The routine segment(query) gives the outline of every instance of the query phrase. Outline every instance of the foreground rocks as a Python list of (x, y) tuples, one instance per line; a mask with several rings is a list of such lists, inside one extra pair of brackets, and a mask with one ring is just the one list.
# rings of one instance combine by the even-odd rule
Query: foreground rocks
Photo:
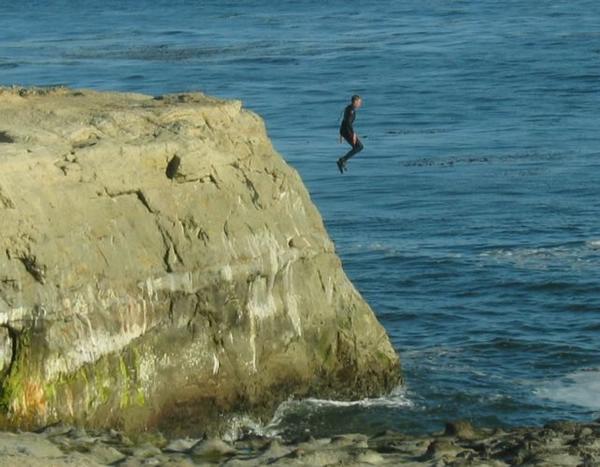
[(507, 430), (492, 430), (476, 429), (465, 421), (447, 424), (445, 432), (434, 435), (414, 437), (390, 432), (371, 437), (360, 434), (350, 434), (322, 439), (310, 439), (289, 443), (273, 438), (252, 437), (229, 443), (219, 439), (176, 439), (168, 441), (161, 436), (148, 434), (134, 441), (117, 431), (92, 432), (61, 426), (50, 427), (38, 433), (0, 433), (0, 466), (61, 466), (65, 465), (172, 466), (214, 465), (248, 467), (268, 465), (283, 466), (329, 466), (333, 465), (356, 466), (483, 466), (497, 467), (525, 465), (530, 466), (579, 466), (590, 467), (600, 465), (600, 423), (579, 424), (571, 422), (553, 422), (542, 428), (518, 428)]
[(117, 427), (133, 433), (155, 428), (197, 435), (219, 432), (233, 412), (268, 418), (278, 403), (291, 396), (358, 398), (386, 392), (399, 383), (399, 361), (381, 324), (346, 277), (319, 214), (295, 170), (274, 151), (261, 119), (235, 101), (222, 101), (199, 94), (171, 95), (157, 98), (141, 95), (57, 89), (0, 88), (0, 391), (0, 420), (5, 427), (34, 428), (58, 421), (89, 427)]

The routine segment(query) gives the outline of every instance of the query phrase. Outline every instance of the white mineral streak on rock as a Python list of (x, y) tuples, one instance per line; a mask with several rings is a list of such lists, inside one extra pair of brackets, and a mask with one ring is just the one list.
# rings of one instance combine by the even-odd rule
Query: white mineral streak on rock
[(25, 307), (21, 306), (20, 307), (12, 308), (5, 311), (0, 311), (0, 325), (15, 324), (23, 320), (31, 315), (31, 310)]
[(297, 335), (300, 337), (302, 336), (302, 330), (301, 319), (298, 310), (298, 306), (294, 290), (293, 269), (291, 268), (292, 262), (288, 262), (285, 266), (283, 274), (284, 300), (287, 315), (288, 315), (293, 325)]
[(193, 279), (191, 272), (186, 272), (184, 273), (170, 273), (152, 280), (150, 289), (156, 292), (160, 291), (194, 293)]
[(221, 277), (225, 280), (229, 282), (233, 280), (233, 271), (231, 265), (226, 264), (228, 265), (224, 265), (221, 269)]
[(215, 353), (213, 353), (213, 371), (212, 369), (213, 375), (217, 375), (219, 370), (220, 364), (220, 363)]

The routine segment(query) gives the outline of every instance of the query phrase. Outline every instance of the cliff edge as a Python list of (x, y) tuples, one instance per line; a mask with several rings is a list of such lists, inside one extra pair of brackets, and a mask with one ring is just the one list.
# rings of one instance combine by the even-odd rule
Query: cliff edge
[(31, 428), (59, 421), (94, 427), (119, 427), (131, 431), (174, 428), (205, 431), (221, 429), (229, 414), (246, 413), (265, 418), (284, 398), (308, 396), (356, 398), (381, 394), (399, 384), (400, 363), (382, 326), (345, 275), (319, 214), (299, 177), (272, 148), (262, 120), (236, 101), (221, 101), (199, 93), (153, 97), (143, 95), (72, 90), (63, 88), (35, 89), (0, 87), (0, 413), (5, 427)]

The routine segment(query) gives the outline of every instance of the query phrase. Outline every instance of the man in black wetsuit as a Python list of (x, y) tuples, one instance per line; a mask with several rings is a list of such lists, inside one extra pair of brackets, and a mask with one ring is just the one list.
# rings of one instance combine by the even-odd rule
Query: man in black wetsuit
[(340, 143), (343, 137), (353, 148), (337, 161), (337, 166), (341, 173), (347, 170), (347, 161), (363, 149), (363, 146), (353, 128), (353, 123), (356, 116), (356, 111), (361, 107), (362, 103), (361, 97), (357, 95), (353, 95), (351, 99), (351, 104), (346, 107), (344, 111), (344, 116), (340, 128)]

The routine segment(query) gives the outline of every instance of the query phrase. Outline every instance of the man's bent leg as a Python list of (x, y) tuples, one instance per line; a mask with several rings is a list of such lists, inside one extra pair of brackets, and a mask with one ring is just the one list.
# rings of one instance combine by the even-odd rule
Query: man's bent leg
[(364, 149), (364, 147), (361, 141), (357, 138), (355, 143), (352, 148), (346, 155), (342, 157), (342, 159), (344, 163), (348, 161), (351, 158)]

